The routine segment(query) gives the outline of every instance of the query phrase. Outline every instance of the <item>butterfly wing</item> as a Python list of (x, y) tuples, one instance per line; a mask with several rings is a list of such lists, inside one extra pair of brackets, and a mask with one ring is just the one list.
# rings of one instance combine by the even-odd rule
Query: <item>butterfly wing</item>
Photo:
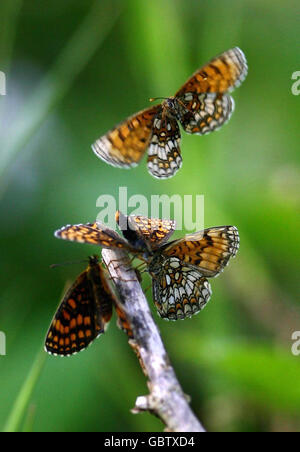
[(196, 269), (190, 267), (181, 262), (177, 257), (169, 257), (171, 258), (161, 259), (160, 271), (153, 275), (153, 299), (159, 315), (163, 318), (169, 320), (173, 320), (184, 319), (200, 312), (208, 302), (211, 296), (211, 290), (210, 285), (206, 278)]
[(175, 95), (175, 97), (179, 98), (183, 97), (185, 93), (195, 93), (199, 94), (206, 93), (221, 93), (230, 92), (241, 84), (246, 77), (248, 69), (247, 62), (244, 54), (240, 48), (236, 47), (225, 52), (214, 58), (208, 63), (195, 72), (179, 90)]
[(167, 242), (170, 237), (174, 232), (176, 227), (176, 222), (173, 220), (168, 220), (154, 219), (142, 216), (125, 216), (119, 210), (116, 214), (116, 220), (124, 236), (133, 247), (139, 248), (143, 246), (148, 245), (149, 250), (155, 250)]
[[(67, 356), (75, 354), (84, 349), (95, 339), (104, 332), (112, 314), (112, 299), (111, 294), (104, 291), (100, 294), (103, 300), (102, 306), (97, 303), (97, 294), (89, 276), (89, 271), (87, 270), (80, 275), (72, 286), (67, 292), (56, 313), (48, 331), (45, 343), (45, 349), (48, 353), (61, 356)], [(102, 270), (98, 264), (99, 277)]]
[(206, 134), (218, 129), (229, 120), (234, 110), (234, 101), (228, 93), (241, 84), (247, 74), (247, 64), (246, 59), (242, 51), (236, 47), (225, 52), (212, 60), (196, 72), (183, 86), (176, 94), (175, 97), (177, 116), (183, 127), (186, 132), (201, 135)]
[(171, 257), (175, 257), (179, 258), (181, 262), (198, 269), (204, 277), (215, 277), (226, 267), (231, 257), (235, 257), (239, 247), (239, 236), (237, 228), (233, 226), (222, 226), (220, 227), (209, 228), (202, 231), (188, 235), (182, 239), (169, 243), (161, 250), (164, 256)]
[(156, 117), (153, 124), (153, 133), (151, 137), (150, 144), (148, 151), (148, 169), (151, 175), (159, 179), (166, 179), (174, 176), (181, 167), (182, 165), (182, 159), (180, 151), (180, 139), (181, 141), (180, 131), (177, 120), (166, 114), (159, 113)]
[(103, 136), (96, 141), (92, 146), (94, 153), (100, 158), (110, 165), (123, 168), (128, 168), (136, 166), (142, 158), (150, 142), (152, 131), (153, 122), (157, 114), (161, 109), (161, 105), (157, 105), (140, 112), (127, 119), (123, 122), (116, 126)]
[(187, 133), (202, 135), (208, 134), (213, 131), (217, 130), (229, 120), (234, 110), (234, 100), (229, 94), (209, 93), (204, 93), (200, 94), (188, 92), (181, 99), (177, 99), (177, 106), (178, 118), (184, 129)]
[(86, 223), (88, 224), (68, 225), (60, 229), (55, 232), (55, 237), (65, 240), (81, 243), (91, 244), (100, 246), (104, 248), (114, 248), (123, 249), (129, 252), (135, 252), (136, 250), (127, 242), (114, 231), (98, 223)]

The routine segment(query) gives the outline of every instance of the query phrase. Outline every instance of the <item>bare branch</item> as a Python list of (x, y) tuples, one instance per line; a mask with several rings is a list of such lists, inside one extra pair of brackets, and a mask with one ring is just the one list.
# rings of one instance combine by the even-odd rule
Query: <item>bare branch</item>
[(170, 432), (205, 432), (204, 428), (195, 416), (188, 403), (188, 397), (184, 394), (173, 369), (156, 325), (154, 321), (147, 302), (136, 275), (135, 271), (131, 268), (126, 254), (119, 250), (102, 250), (103, 259), (106, 264), (118, 290), (120, 306), (124, 311), (131, 327), (135, 338), (130, 344), (137, 354), (144, 372), (148, 379), (149, 395), (138, 397), (133, 413), (148, 411), (158, 416), (166, 426), (166, 430)]

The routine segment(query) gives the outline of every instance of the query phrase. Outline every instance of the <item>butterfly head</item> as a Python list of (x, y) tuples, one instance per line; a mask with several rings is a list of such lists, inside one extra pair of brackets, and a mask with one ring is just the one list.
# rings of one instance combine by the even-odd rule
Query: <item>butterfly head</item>
[(161, 100), (163, 101), (161, 105), (162, 105), (163, 110), (166, 110), (170, 113), (175, 115), (177, 111), (177, 101), (175, 97), (173, 96), (174, 97), (170, 97), (166, 98), (162, 97), (151, 98), (150, 101), (152, 102), (157, 100)]
[(169, 97), (164, 100), (162, 104), (162, 107), (168, 109), (168, 111), (175, 112), (176, 108), (176, 99), (173, 97)]
[(169, 97), (171, 98), (166, 98), (163, 103), (163, 106), (165, 106), (170, 109), (174, 109), (175, 107), (175, 98), (173, 97)]
[(176, 97), (171, 97), (167, 98), (163, 101), (162, 106), (163, 110), (166, 112), (166, 116), (176, 119), (179, 119), (181, 110), (181, 107)]
[(91, 256), (89, 258), (89, 264), (91, 267), (95, 266), (99, 264), (99, 256), (95, 255)]
[(147, 242), (144, 238), (139, 231), (137, 227), (136, 219), (140, 217), (134, 216), (128, 216), (123, 214), (118, 210), (115, 217), (118, 225), (122, 233), (125, 238), (130, 244), (132, 246), (138, 251), (142, 252), (141, 256), (146, 260), (151, 252), (151, 248), (149, 248)]

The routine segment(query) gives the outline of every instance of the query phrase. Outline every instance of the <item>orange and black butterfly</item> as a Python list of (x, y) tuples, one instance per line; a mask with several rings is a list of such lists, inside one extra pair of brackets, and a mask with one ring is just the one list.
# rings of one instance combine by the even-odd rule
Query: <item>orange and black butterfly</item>
[(151, 175), (157, 178), (165, 179), (174, 176), (182, 164), (180, 145), (181, 136), (178, 121), (187, 133), (203, 135), (218, 129), (229, 120), (234, 109), (234, 99), (228, 94), (241, 84), (247, 75), (247, 63), (244, 53), (236, 47), (219, 55), (195, 72), (173, 97), (167, 98), (160, 104), (144, 110), (130, 117), (116, 126), (94, 143), (92, 147), (95, 154), (110, 165), (123, 168), (130, 168), (138, 165), (148, 148), (148, 169)]
[(239, 237), (237, 228), (233, 226), (221, 226), (206, 229), (197, 233), (187, 235), (183, 238), (163, 245), (153, 256), (149, 263), (148, 269), (153, 278), (153, 298), (158, 311), (161, 317), (171, 320), (183, 319), (199, 312), (205, 307), (212, 294), (211, 288), (208, 279), (219, 275), (227, 265), (231, 257), (235, 257), (239, 247)]
[(114, 306), (118, 316), (118, 326), (126, 332), (129, 338), (133, 338), (133, 333), (127, 321), (125, 314), (117, 303), (116, 298), (109, 284), (103, 268), (97, 256), (89, 257), (89, 264), (87, 269), (80, 275), (66, 293), (53, 319), (46, 337), (45, 345), (45, 349), (48, 353), (59, 356), (69, 356), (75, 354), (84, 349), (94, 341), (98, 337), (105, 332), (107, 326), (112, 316)]
[(187, 235), (183, 238), (169, 242), (167, 241), (175, 230), (175, 221), (154, 219), (140, 216), (126, 216), (117, 211), (116, 219), (123, 234), (124, 240), (115, 232), (96, 223), (92, 224), (69, 226), (63, 228), (55, 233), (56, 237), (78, 242), (96, 244), (106, 248), (121, 248), (146, 262), (147, 269), (153, 279), (153, 297), (159, 315), (163, 318), (171, 320), (183, 319), (199, 312), (208, 302), (212, 293), (208, 279), (219, 275), (227, 265), (231, 257), (235, 257), (239, 247), (239, 236), (237, 228), (233, 226), (212, 227), (196, 233)]

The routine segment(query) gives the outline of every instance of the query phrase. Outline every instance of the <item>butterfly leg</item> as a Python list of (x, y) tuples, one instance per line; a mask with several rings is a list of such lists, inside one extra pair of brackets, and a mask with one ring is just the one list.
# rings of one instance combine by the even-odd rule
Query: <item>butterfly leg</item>
[[(107, 268), (108, 268), (112, 265), (117, 271), (121, 266), (125, 265), (128, 266), (129, 269), (131, 264), (131, 259), (129, 262), (127, 255), (126, 257), (119, 259), (114, 259), (110, 260), (108, 264), (107, 263)], [(114, 263), (118, 263), (117, 267), (116, 265), (115, 267)]]

